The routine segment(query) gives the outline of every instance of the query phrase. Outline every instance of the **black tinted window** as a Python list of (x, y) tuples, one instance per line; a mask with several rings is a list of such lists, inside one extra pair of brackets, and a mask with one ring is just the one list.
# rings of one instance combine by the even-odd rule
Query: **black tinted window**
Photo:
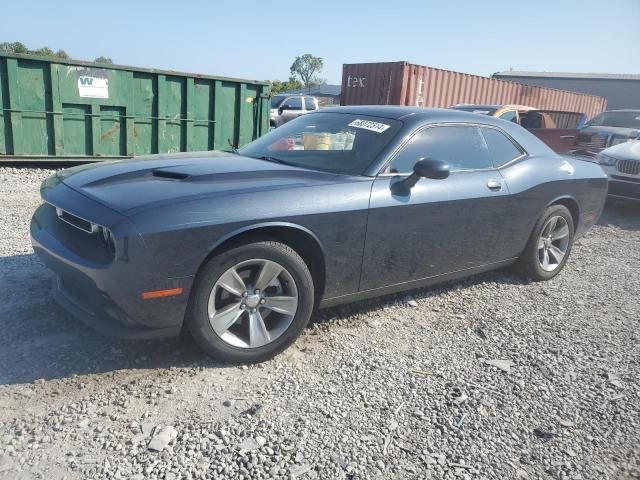
[(301, 110), (302, 108), (302, 99), (299, 97), (294, 97), (287, 99), (283, 104), (283, 106), (287, 106), (290, 108), (288, 109), (297, 110)]
[(506, 164), (507, 163), (520, 156), (523, 152), (508, 138), (504, 134), (497, 130), (492, 128), (482, 128), (482, 132), (484, 136), (493, 164), (496, 168)]
[(271, 108), (278, 108), (278, 107), (283, 101), (286, 97), (285, 97), (281, 95), (276, 95), (271, 98)]
[(403, 124), (397, 120), (351, 114), (316, 112), (311, 114), (301, 116), (275, 129), (238, 151), (242, 155), (322, 171), (346, 174), (361, 174), (389, 143)]
[(411, 172), (416, 162), (422, 158), (428, 158), (447, 162), (452, 170), (459, 170), (491, 168), (492, 164), (486, 145), (479, 128), (474, 126), (444, 126), (427, 128), (415, 134), (401, 150), (391, 164), (390, 173), (406, 173)]
[(316, 108), (315, 103), (313, 98), (305, 98), (304, 101), (306, 110), (315, 110)]
[(587, 125), (592, 126), (605, 126), (640, 129), (640, 111), (612, 111), (610, 112), (603, 112), (592, 119)]

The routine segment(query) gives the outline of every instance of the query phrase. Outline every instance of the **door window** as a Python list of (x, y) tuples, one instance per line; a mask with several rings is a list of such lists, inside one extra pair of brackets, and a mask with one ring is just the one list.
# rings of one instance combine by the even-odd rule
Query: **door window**
[(450, 170), (471, 170), (492, 168), (492, 162), (485, 142), (478, 126), (438, 126), (426, 128), (415, 134), (402, 148), (392, 161), (389, 168), (389, 173), (411, 173), (416, 162), (421, 159), (426, 158), (443, 161), (449, 164)]
[(311, 111), (316, 109), (316, 106), (313, 98), (306, 97), (304, 100), (305, 105), (305, 109), (308, 111)]
[(302, 110), (302, 98), (300, 97), (292, 97), (288, 99), (281, 106), (285, 108), (283, 109), (294, 110)]
[(519, 157), (524, 153), (522, 149), (517, 146), (507, 137), (497, 129), (482, 127), (482, 133), (486, 142), (494, 167), (498, 168), (506, 164)]

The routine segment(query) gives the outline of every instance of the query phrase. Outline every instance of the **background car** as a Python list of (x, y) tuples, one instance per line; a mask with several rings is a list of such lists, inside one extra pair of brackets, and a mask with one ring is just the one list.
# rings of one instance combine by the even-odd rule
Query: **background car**
[(562, 158), (519, 125), (461, 111), (400, 107), (339, 107), (312, 113), (285, 124), (233, 154), (218, 152), (169, 154), (69, 168), (45, 180), (41, 192), (44, 202), (33, 215), (31, 234), (34, 251), (55, 273), (54, 295), (57, 301), (80, 319), (105, 332), (132, 338), (176, 336), (185, 324), (205, 351), (226, 361), (256, 362), (273, 356), (293, 342), (310, 319), (313, 309), (416, 288), (517, 264), (521, 271), (534, 280), (549, 280), (563, 269), (575, 240), (597, 221), (606, 198), (607, 176), (595, 162)]
[(576, 153), (582, 155), (593, 156), (606, 148), (640, 137), (640, 110), (611, 110), (600, 113), (587, 123), (579, 132), (576, 143), (572, 153)]
[(558, 153), (564, 153), (573, 150), (579, 130), (586, 122), (586, 114), (575, 112), (548, 110), (543, 110), (521, 105), (493, 105), (471, 104), (459, 104), (452, 108), (491, 116), (512, 122), (522, 126), (530, 131)]
[(274, 128), (282, 125), (302, 115), (320, 109), (316, 97), (300, 95), (274, 95), (271, 100), (270, 121), (270, 126)]
[(602, 151), (596, 155), (596, 160), (603, 168), (609, 177), (609, 195), (613, 197), (634, 200), (640, 200), (640, 141), (634, 140), (618, 144)]

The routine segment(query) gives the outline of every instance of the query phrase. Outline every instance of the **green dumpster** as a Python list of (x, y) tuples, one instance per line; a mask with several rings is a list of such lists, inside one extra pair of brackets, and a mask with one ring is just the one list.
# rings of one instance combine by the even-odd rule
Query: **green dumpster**
[(0, 62), (0, 160), (67, 160), (116, 158), (144, 154), (213, 150), (229, 150), (252, 141), (268, 131), (270, 85), (265, 82), (85, 62), (1, 54)]

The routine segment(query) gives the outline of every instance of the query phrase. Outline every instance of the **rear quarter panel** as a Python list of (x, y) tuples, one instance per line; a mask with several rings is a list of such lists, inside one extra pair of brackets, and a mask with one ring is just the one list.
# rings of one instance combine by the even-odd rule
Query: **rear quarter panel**
[(500, 170), (505, 179), (512, 197), (510, 218), (505, 223), (504, 244), (509, 257), (520, 256), (530, 236), (536, 222), (550, 204), (562, 202), (575, 202), (577, 209), (576, 237), (581, 236), (597, 221), (603, 209), (607, 193), (607, 177), (599, 165), (575, 158), (556, 156), (541, 155), (531, 156)]

